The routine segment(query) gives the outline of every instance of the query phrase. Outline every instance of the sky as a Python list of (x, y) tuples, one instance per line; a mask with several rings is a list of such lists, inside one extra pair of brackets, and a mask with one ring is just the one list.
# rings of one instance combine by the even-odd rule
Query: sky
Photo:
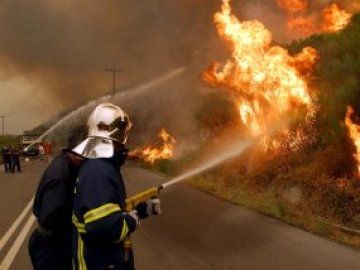
[[(75, 107), (112, 91), (112, 74), (105, 72), (105, 68), (115, 66), (125, 70), (117, 76), (119, 90), (151, 79), (159, 74), (180, 66), (186, 66), (193, 74), (193, 80), (200, 81), (201, 72), (213, 61), (223, 57), (224, 44), (218, 37), (211, 18), (221, 4), (221, 0), (148, 0), (144, 1), (122, 0), (85, 1), (73, 0), (1, 0), (0, 5), (0, 115), (6, 115), (5, 129), (6, 133), (19, 134), (34, 127), (65, 109)], [(234, 12), (242, 19), (259, 19), (273, 31), (275, 39), (281, 41), (287, 40), (285, 28), (285, 14), (276, 6), (275, 1), (261, 0), (233, 0)], [(321, 4), (330, 1), (318, 0), (311, 2)], [(349, 1), (356, 4), (360, 1)]]

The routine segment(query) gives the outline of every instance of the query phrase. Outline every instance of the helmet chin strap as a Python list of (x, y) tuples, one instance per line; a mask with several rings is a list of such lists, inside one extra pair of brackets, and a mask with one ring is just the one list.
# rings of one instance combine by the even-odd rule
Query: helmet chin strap
[(126, 129), (125, 132), (123, 141), (121, 143), (119, 140), (112, 137), (111, 136), (120, 130), (118, 129), (120, 128), (115, 128), (110, 134), (110, 139), (121, 144), (126, 144), (128, 139), (128, 137), (127, 133), (129, 132), (129, 128)]
[(112, 137), (106, 137), (94, 135), (90, 135), (92, 136), (88, 136), (88, 138), (101, 139), (105, 140), (109, 140), (120, 144), (126, 144), (128, 137), (127, 135), (126, 138), (125, 137), (123, 142), (121, 142), (118, 140)]
[(114, 144), (114, 153), (113, 157), (110, 158), (115, 166), (117, 170), (120, 170), (120, 167), (125, 163), (128, 153), (128, 149), (121, 144), (122, 147), (116, 146)]

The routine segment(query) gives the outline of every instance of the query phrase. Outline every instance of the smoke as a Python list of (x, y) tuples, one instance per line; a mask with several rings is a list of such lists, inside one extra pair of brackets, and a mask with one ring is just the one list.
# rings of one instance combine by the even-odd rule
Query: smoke
[[(117, 0), (95, 1), (30, 0), (26, 1), (14, 0), (2, 0), (0, 4), (0, 86), (2, 97), (1, 102), (2, 114), (13, 115), (19, 113), (13, 109), (15, 104), (22, 107), (40, 107), (39, 111), (42, 117), (32, 117), (38, 120), (31, 119), (31, 113), (26, 115), (27, 123), (33, 126), (46, 119), (52, 114), (64, 109), (78, 105), (102, 95), (112, 92), (112, 74), (105, 72), (105, 67), (116, 65), (126, 70), (117, 76), (119, 88), (124, 89), (133, 84), (138, 84), (172, 68), (195, 65), (201, 55), (196, 55), (202, 48), (212, 31), (211, 19), (213, 10), (207, 1), (162, 1), (158, 0), (144, 1)], [(15, 127), (11, 127), (18, 132), (23, 128)], [(24, 82), (25, 87), (19, 86), (19, 81)], [(190, 10), (195, 11), (191, 15)], [(23, 91), (17, 91), (21, 87)]]
[[(0, 5), (0, 72), (1, 114), (8, 115), (9, 132), (19, 132), (40, 123), (59, 111), (82, 104), (88, 101), (112, 92), (112, 74), (104, 71), (105, 67), (112, 67), (115, 63), (118, 68), (122, 67), (125, 71), (117, 76), (118, 89), (125, 89), (132, 85), (151, 80), (154, 76), (180, 66), (186, 66), (190, 74), (182, 78), (187, 81), (175, 81), (167, 86), (162, 97), (147, 96), (146, 101), (139, 99), (135, 103), (145, 102), (156, 105), (158, 110), (156, 117), (167, 120), (176, 118), (177, 121), (188, 122), (185, 118), (194, 107), (191, 96), (204, 90), (199, 76), (208, 63), (225, 56), (223, 43), (218, 37), (212, 20), (214, 12), (219, 9), (221, 2), (217, 0), (173, 0), (169, 1), (157, 0), (140, 1), (124, 0), (86, 1), (68, 0), (1, 0)], [(258, 19), (264, 22), (274, 33), (275, 40), (286, 40), (285, 15), (275, 1), (259, 0), (233, 0), (234, 10), (241, 19)], [(315, 8), (326, 1), (310, 1)], [(139, 115), (145, 114), (138, 108), (130, 108)], [(161, 101), (167, 103), (163, 110), (159, 110)], [(360, 1), (346, 1), (353, 6)], [(170, 102), (175, 102), (176, 106), (172, 106)]]
[(82, 2), (71, 0), (64, 4), (60, 1), (42, 1), (36, 0), (22, 1), (5, 0), (0, 2), (0, 53), (2, 62), (7, 61), (13, 65), (11, 70), (7, 70), (10, 76), (18, 73), (32, 81), (39, 81), (51, 94), (55, 100), (67, 105), (79, 102), (111, 90), (111, 74), (106, 74), (103, 68), (116, 62), (127, 70), (126, 75), (120, 78), (123, 83), (132, 81), (136, 78), (140, 79), (165, 67), (170, 61), (166, 43), (161, 31), (157, 33), (161, 22), (155, 23), (149, 11), (150, 5), (144, 3), (138, 4), (127, 1), (103, 1), (96, 4), (88, 1)]

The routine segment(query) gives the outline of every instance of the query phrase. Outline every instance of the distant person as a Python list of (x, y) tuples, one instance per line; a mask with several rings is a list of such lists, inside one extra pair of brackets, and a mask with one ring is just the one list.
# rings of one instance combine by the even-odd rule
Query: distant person
[(72, 213), (73, 194), (79, 168), (84, 160), (83, 157), (70, 150), (87, 136), (87, 131), (82, 125), (80, 127), (73, 129), (68, 139), (67, 148), (62, 150), (60, 154), (52, 160), (46, 169), (41, 179), (36, 192), (33, 207), (33, 212), (37, 219), (38, 225), (32, 234), (29, 241), (29, 253), (34, 270), (68, 270), (72, 269)]
[(42, 160), (44, 159), (45, 153), (44, 146), (43, 148), (42, 144), (40, 144), (38, 150), (39, 148), (39, 159)]
[(20, 150), (16, 147), (12, 146), (11, 149), (10, 153), (11, 157), (11, 172), (14, 173), (16, 169), (18, 171), (16, 172), (21, 172), (20, 155)]
[(5, 172), (8, 173), (11, 169), (11, 160), (10, 153), (9, 149), (5, 146), (3, 146), (2, 153), (2, 160), (3, 158)]
[(47, 158), (49, 165), (52, 160), (52, 144), (50, 140), (48, 141), (44, 144), (44, 151)]

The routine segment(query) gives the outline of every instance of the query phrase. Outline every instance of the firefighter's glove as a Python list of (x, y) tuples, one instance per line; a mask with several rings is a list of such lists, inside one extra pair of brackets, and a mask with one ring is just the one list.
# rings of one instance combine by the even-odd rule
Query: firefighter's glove
[(153, 215), (160, 215), (162, 211), (161, 210), (161, 206), (160, 199), (156, 198), (154, 198), (138, 204), (135, 209), (136, 209), (141, 220), (142, 219), (143, 219)]
[(139, 215), (137, 211), (138, 210), (134, 210), (132, 211), (127, 213), (129, 217), (130, 216), (133, 219), (136, 225), (136, 227), (137, 229), (140, 225), (140, 220)]
[(153, 215), (160, 215), (162, 213), (161, 206), (161, 202), (159, 198), (152, 198), (154, 199), (150, 199), (146, 202), (147, 204), (147, 210), (148, 216)]

